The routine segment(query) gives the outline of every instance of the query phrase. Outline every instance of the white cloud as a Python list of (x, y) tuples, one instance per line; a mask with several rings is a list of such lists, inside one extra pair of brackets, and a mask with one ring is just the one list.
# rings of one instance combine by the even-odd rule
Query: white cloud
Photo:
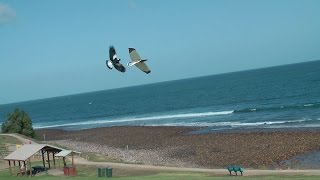
[(16, 16), (16, 12), (7, 5), (2, 3), (0, 3), (0, 24), (3, 24), (8, 23), (13, 20), (14, 20)]

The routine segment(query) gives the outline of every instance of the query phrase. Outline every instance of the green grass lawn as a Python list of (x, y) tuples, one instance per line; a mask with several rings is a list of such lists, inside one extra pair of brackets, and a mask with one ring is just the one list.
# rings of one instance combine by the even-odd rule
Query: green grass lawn
[[(224, 180), (245, 179), (264, 179), (277, 180), (288, 179), (301, 180), (308, 179), (313, 180), (320, 179), (320, 176), (249, 176), (251, 177), (243, 176), (229, 176), (226, 171), (226, 176), (215, 176), (212, 174), (207, 173), (187, 172), (151, 172), (151, 174), (147, 172), (144, 173), (142, 172), (137, 173), (136, 175), (131, 173), (131, 175), (125, 174), (126, 173), (121, 174), (120, 172), (114, 172), (112, 179), (123, 180), (142, 180), (140, 179), (147, 180), (207, 180), (211, 179), (220, 180)], [(74, 177), (60, 176), (44, 175), (31, 177), (35, 180), (39, 179), (44, 180), (58, 180), (67, 179), (78, 180), (105, 179), (109, 179), (106, 177), (97, 177), (97, 167), (93, 166), (78, 166), (78, 175)], [(7, 180), (20, 180), (24, 177), (16, 176), (10, 176), (8, 170), (0, 170), (0, 179)]]

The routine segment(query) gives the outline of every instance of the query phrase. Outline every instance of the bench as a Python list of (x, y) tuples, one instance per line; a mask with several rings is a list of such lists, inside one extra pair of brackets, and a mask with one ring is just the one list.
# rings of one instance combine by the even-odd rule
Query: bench
[(240, 172), (242, 177), (244, 169), (242, 167), (238, 166), (231, 165), (233, 166), (228, 166), (227, 169), (229, 172), (231, 177), (232, 174), (231, 173), (233, 170), (237, 176), (237, 172)]

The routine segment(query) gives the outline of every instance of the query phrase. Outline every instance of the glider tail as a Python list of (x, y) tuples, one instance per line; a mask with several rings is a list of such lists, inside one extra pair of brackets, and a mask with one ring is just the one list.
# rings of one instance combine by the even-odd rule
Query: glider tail
[(127, 64), (128, 66), (132, 66), (138, 63), (147, 61), (147, 59), (142, 60), (140, 59), (139, 61), (133, 62), (128, 62)]

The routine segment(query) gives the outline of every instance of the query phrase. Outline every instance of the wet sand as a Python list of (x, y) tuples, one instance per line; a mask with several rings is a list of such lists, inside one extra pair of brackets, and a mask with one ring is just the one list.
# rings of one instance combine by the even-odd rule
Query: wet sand
[(191, 132), (201, 132), (200, 128), (178, 127), (154, 127), (142, 126), (140, 127), (124, 126), (122, 127), (113, 127), (99, 128), (75, 131), (68, 131), (56, 129), (45, 129), (35, 130), (41, 141), (45, 133), (46, 141), (53, 142), (66, 146), (82, 152), (92, 152), (119, 159), (123, 162), (157, 165), (192, 167), (215, 168), (224, 168), (229, 165), (235, 164), (240, 165), (246, 168), (258, 168), (275, 169), (300, 168), (298, 169), (313, 168), (312, 164), (319, 161), (318, 156), (310, 160), (314, 161), (307, 164), (302, 163), (305, 154), (309, 155), (320, 150), (320, 130), (316, 129), (305, 129), (283, 130), (276, 129), (264, 131), (257, 130), (253, 131), (247, 130), (205, 133), (201, 134)]

